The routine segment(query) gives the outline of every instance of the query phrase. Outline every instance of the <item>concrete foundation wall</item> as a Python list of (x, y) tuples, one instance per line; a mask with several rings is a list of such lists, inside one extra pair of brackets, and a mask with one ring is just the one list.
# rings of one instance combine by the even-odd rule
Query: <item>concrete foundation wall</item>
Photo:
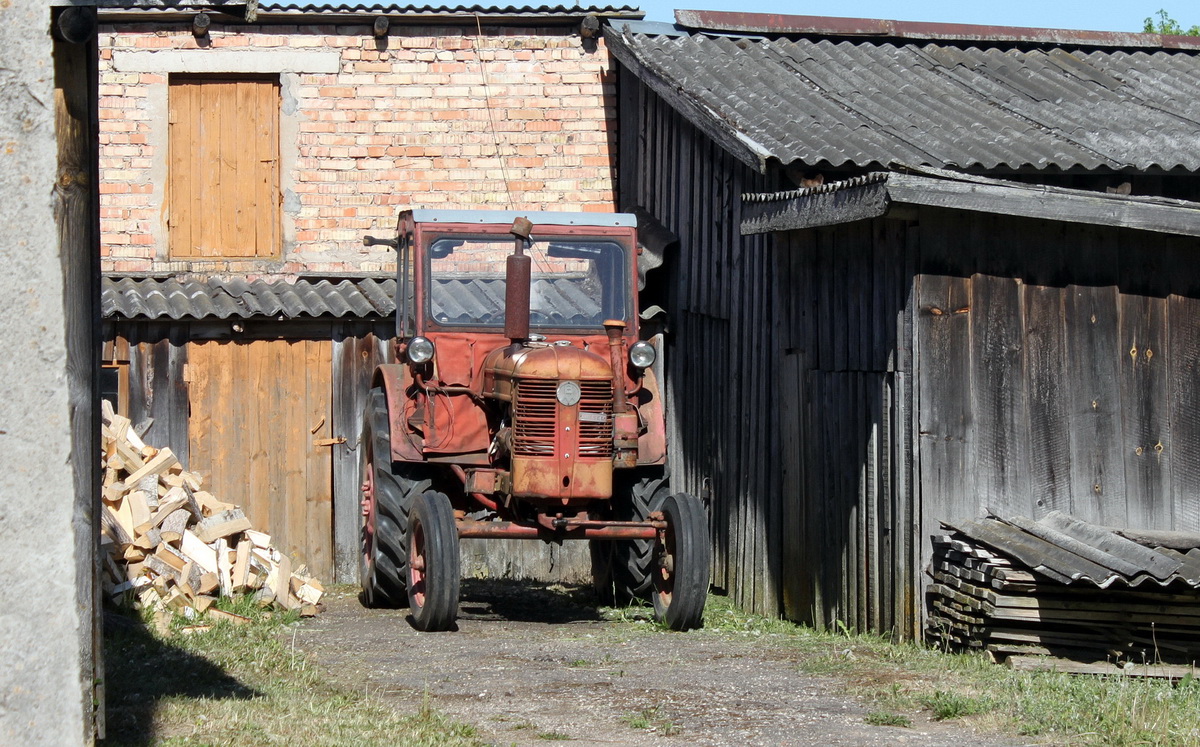
[(0, 315), (0, 468), (0, 662), (0, 745), (74, 745), (91, 743), (91, 672), (90, 649), (92, 610), (88, 589), (80, 593), (80, 573), (91, 561), (80, 556), (87, 543), (78, 541), (77, 509), (71, 459), (72, 437), (64, 290), (64, 268), (54, 214), (57, 163), (55, 117), (55, 72), (49, 10), (44, 0), (0, 1), (0, 200), (0, 251), (5, 267), (0, 283), (5, 313)]

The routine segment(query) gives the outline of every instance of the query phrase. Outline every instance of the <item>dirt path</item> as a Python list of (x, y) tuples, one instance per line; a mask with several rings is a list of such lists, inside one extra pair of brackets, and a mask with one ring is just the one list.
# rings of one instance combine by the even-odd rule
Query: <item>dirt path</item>
[(308, 653), (340, 683), (375, 693), (401, 710), (415, 711), (426, 696), (433, 706), (475, 726), (489, 743), (531, 745), (567, 738), (581, 745), (945, 745), (1006, 745), (1015, 743), (967, 732), (959, 725), (915, 719), (912, 728), (870, 726), (865, 723), (866, 706), (838, 692), (838, 681), (800, 673), (800, 652), (780, 639), (743, 640), (732, 634), (707, 631), (678, 634), (660, 632), (649, 625), (605, 621), (585, 602), (587, 593), (567, 594), (532, 584), (465, 582), (458, 632), (419, 634), (405, 621), (406, 610), (365, 610), (351, 594), (327, 596), (328, 610), (297, 629), (294, 646)]

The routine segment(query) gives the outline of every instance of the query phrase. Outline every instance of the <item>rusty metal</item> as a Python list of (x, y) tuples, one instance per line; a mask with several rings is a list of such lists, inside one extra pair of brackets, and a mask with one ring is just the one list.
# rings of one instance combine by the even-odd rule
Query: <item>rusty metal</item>
[(613, 411), (618, 414), (627, 412), (628, 408), (625, 390), (625, 377), (624, 373), (626, 368), (624, 354), (623, 333), (626, 326), (622, 320), (606, 320), (603, 324), (608, 336), (613, 383)]
[(473, 489), (473, 479), (476, 475), (489, 474), (494, 475), (498, 470), (473, 470), (469, 475), (459, 464), (451, 464), (450, 467), (453, 473), (462, 481), (465, 491), (469, 496), (489, 510), (499, 513), (502, 510), (497, 502), (482, 491)]
[(922, 22), (853, 18), (693, 10), (675, 10), (676, 23), (687, 28), (731, 32), (777, 34), (808, 34), (826, 36), (858, 36), (888, 38), (956, 41), (968, 41), (1111, 47), (1200, 49), (1200, 38), (1130, 32), (1115, 32)]
[(524, 249), (529, 240), (532, 224), (526, 218), (516, 218), (510, 231), (514, 237), (514, 251), (506, 260), (505, 295), (505, 335), (514, 343), (521, 342), (529, 338), (531, 270), (531, 258), (524, 254)]
[(584, 526), (556, 531), (539, 526), (505, 521), (481, 521), (465, 520), (457, 522), (459, 538), (535, 539), (548, 541), (568, 539), (627, 540), (647, 539), (652, 540), (657, 536), (658, 528), (647, 522), (637, 526), (617, 525)]

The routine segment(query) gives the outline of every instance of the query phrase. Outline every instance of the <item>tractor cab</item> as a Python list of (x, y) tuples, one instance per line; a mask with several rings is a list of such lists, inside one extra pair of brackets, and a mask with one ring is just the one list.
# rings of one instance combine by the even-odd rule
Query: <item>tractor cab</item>
[[(365, 239), (397, 249), (397, 360), (376, 370), (364, 421), (363, 498), (363, 588), (369, 603), (410, 603), (416, 625), (428, 630), (450, 626), (457, 608), (458, 537), (506, 537), (544, 540), (586, 539), (591, 542), (598, 591), (603, 598), (650, 596), (668, 623), (680, 628), (697, 626), (707, 588), (708, 558), (707, 521), (700, 503), (688, 495), (669, 495), (662, 393), (652, 367), (660, 345), (640, 338), (637, 309), (637, 228), (632, 214), (416, 210), (401, 213), (395, 239)], [(686, 566), (705, 591), (676, 598), (681, 531), (688, 532)], [(454, 547), (438, 551), (439, 576), (429, 576), (433, 544)], [(431, 600), (426, 589), (432, 584), (455, 600)], [(442, 528), (429, 523), (442, 514), (449, 517)], [(422, 507), (417, 530), (411, 526), (416, 508)], [(430, 531), (442, 533), (431, 545)]]

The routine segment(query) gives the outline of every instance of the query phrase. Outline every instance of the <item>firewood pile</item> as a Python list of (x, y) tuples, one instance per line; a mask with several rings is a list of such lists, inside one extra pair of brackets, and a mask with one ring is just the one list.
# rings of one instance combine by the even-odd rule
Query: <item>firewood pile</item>
[(102, 405), (103, 486), (102, 491), (101, 538), (105, 591), (115, 599), (131, 599), (135, 607), (179, 614), (190, 619), (208, 611), (211, 617), (239, 617), (210, 608), (217, 598), (249, 593), (260, 606), (296, 610), (305, 617), (317, 614), (324, 587), (301, 566), (293, 569), (291, 559), (272, 546), (270, 536), (254, 529), (240, 506), (223, 502), (204, 490), (199, 475), (185, 470), (168, 447), (160, 449), (144, 444), (128, 419), (115, 413), (107, 400)]
[[(1087, 558), (1065, 554), (1065, 549), (1027, 531), (1055, 539), (1055, 532), (1027, 519), (1018, 527), (994, 518), (964, 524), (968, 531), (956, 531), (933, 537), (934, 556), (927, 570), (933, 581), (927, 592), (928, 609), (927, 640), (949, 650), (986, 650), (994, 658), (1016, 668), (1169, 677), (1185, 676), (1200, 657), (1200, 594), (1196, 571), (1200, 566), (1200, 549), (1185, 554), (1169, 548), (1138, 547), (1137, 551), (1113, 554), (1083, 543), (1073, 547)], [(1116, 553), (1127, 540), (1116, 536), (1104, 547)], [(1120, 566), (1134, 555), (1151, 561), (1141, 566)], [(1109, 563), (1121, 571), (1090, 568), (1086, 563)], [(997, 547), (1014, 548), (1027, 562)]]

